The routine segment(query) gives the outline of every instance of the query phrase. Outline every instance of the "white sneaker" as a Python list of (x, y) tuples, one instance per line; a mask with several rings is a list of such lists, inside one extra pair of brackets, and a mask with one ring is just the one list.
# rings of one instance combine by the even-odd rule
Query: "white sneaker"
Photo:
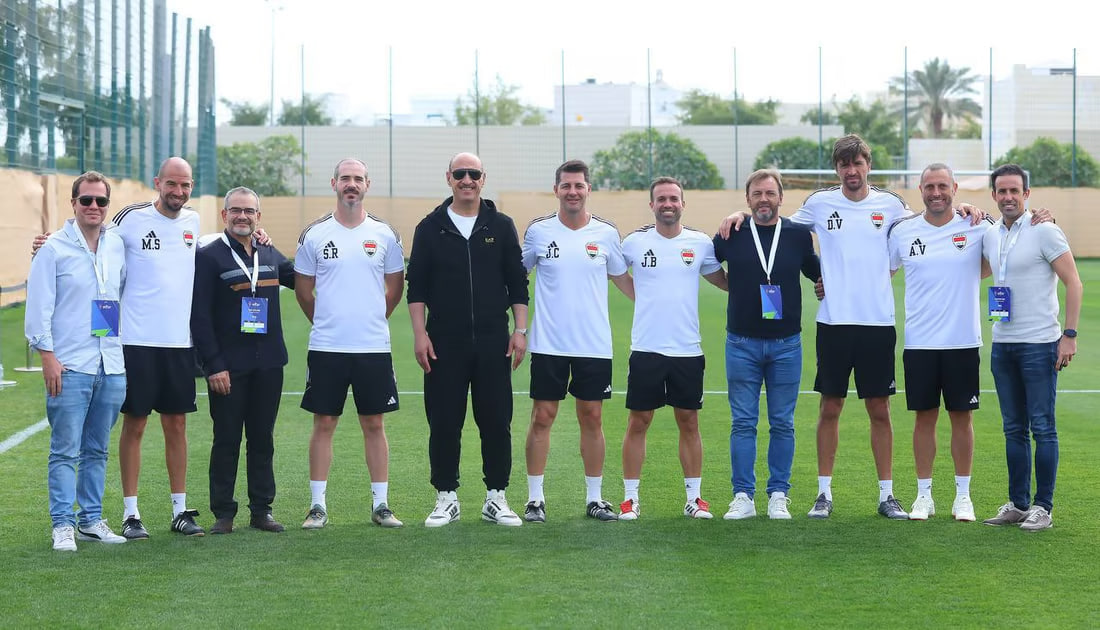
[(791, 519), (791, 515), (789, 512), (790, 499), (782, 492), (777, 491), (772, 493), (769, 498), (767, 512), (769, 518), (782, 520)]
[(502, 490), (489, 490), (482, 511), (482, 519), (500, 525), (517, 527), (522, 525), (522, 521), (515, 512), (510, 509), (505, 498), (505, 492)]
[(740, 492), (735, 495), (734, 499), (729, 505), (729, 510), (724, 516), (724, 520), (737, 520), (755, 517), (756, 513), (754, 501), (746, 493)]
[(913, 504), (908, 516), (909, 520), (926, 520), (930, 517), (935, 515), (935, 507), (933, 499), (930, 495), (918, 495)]
[(974, 522), (976, 518), (974, 506), (968, 494), (956, 498), (953, 504), (952, 511), (952, 515), (957, 521), (968, 522)]
[(1052, 518), (1050, 513), (1044, 508), (1034, 504), (1027, 513), (1027, 517), (1020, 525), (1020, 529), (1024, 531), (1038, 531), (1052, 527)]
[(686, 503), (684, 510), (685, 516), (698, 519), (710, 519), (714, 517), (709, 510), (709, 503), (701, 498), (696, 498)]
[(639, 501), (636, 499), (625, 499), (620, 505), (620, 511), (619, 520), (637, 520), (640, 515), (640, 510)]
[(68, 525), (64, 526), (54, 527), (52, 531), (53, 549), (59, 551), (77, 551), (77, 545), (76, 547), (74, 528)]
[(114, 533), (107, 524), (106, 520), (100, 520), (93, 525), (78, 527), (76, 531), (76, 539), (83, 541), (92, 541), (113, 544), (127, 543), (127, 539)]
[(425, 520), (425, 527), (442, 527), (460, 519), (460, 509), (456, 492), (452, 491), (439, 491), (437, 494), (437, 501), (435, 507)]

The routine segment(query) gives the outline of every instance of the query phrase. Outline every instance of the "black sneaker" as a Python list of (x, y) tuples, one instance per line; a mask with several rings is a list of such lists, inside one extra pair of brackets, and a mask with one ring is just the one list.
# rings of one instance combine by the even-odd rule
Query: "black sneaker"
[(586, 511), (587, 516), (597, 520), (606, 522), (618, 520), (618, 516), (614, 511), (611, 505), (603, 500), (590, 502), (587, 504)]
[(827, 499), (825, 494), (821, 492), (816, 499), (813, 508), (808, 512), (807, 517), (814, 519), (828, 519), (833, 509), (833, 503), (831, 500)]
[(172, 521), (170, 527), (172, 531), (180, 533), (187, 536), (204, 536), (205, 530), (196, 524), (195, 519), (199, 514), (197, 510), (185, 510), (177, 515)]
[(541, 501), (538, 502), (530, 501), (526, 504), (524, 517), (527, 522), (545, 522), (546, 518), (545, 503)]
[(900, 505), (893, 495), (889, 495), (886, 500), (880, 502), (878, 509), (878, 513), (887, 518), (897, 520), (909, 520), (909, 515)]
[(122, 536), (128, 539), (148, 539), (149, 535), (141, 520), (133, 515), (125, 519), (121, 530)]

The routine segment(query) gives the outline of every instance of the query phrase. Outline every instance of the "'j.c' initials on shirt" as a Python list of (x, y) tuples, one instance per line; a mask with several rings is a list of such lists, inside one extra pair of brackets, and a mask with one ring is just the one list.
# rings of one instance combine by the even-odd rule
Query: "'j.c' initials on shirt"
[(338, 249), (334, 242), (330, 240), (322, 249), (322, 258), (326, 260), (334, 259), (338, 259)]
[(143, 237), (141, 242), (142, 246), (142, 250), (160, 250), (161, 248), (160, 240), (155, 233), (155, 231), (151, 230)]
[(560, 257), (560, 251), (556, 241), (552, 241), (547, 247), (546, 254), (545, 258), (551, 258), (556, 259)]

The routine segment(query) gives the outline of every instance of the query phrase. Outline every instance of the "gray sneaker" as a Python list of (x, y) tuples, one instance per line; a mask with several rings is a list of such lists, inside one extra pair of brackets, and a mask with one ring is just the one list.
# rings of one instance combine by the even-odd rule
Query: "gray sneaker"
[(1033, 506), (1027, 513), (1027, 517), (1020, 525), (1021, 530), (1032, 532), (1050, 528), (1052, 527), (1052, 518), (1049, 512), (1044, 508), (1040, 506)]
[(372, 522), (384, 528), (398, 528), (403, 526), (403, 522), (396, 518), (393, 512), (386, 503), (381, 503), (378, 507), (373, 510), (371, 518)]
[(1028, 516), (1028, 511), (1019, 510), (1011, 501), (999, 507), (997, 515), (982, 522), (987, 525), (996, 526), (1018, 524), (1022, 523)]
[(880, 502), (878, 509), (878, 513), (887, 518), (895, 520), (909, 520), (909, 514), (903, 510), (899, 503), (893, 495), (889, 495), (886, 500)]
[(328, 523), (327, 512), (320, 504), (314, 504), (311, 508), (302, 526), (303, 529), (321, 529)]
[(807, 517), (815, 519), (828, 519), (833, 509), (833, 503), (831, 500), (827, 499), (825, 494), (821, 492), (816, 499), (813, 508), (808, 512)]

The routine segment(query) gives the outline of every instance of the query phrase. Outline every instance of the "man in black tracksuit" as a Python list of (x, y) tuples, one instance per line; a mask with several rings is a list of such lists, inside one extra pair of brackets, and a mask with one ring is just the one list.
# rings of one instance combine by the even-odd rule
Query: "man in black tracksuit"
[(260, 216), (258, 195), (244, 187), (228, 191), (222, 216), (226, 228), (219, 238), (197, 250), (191, 322), (192, 339), (208, 383), (210, 412), (213, 423), (213, 439), (209, 469), (211, 510), (217, 520), (210, 533), (231, 534), (238, 506), (233, 496), (243, 430), (247, 440), (246, 465), (251, 527), (267, 531), (283, 531), (283, 526), (273, 519), (271, 509), (276, 489), (273, 471), (273, 431), (282, 392), (283, 369), (288, 359), (281, 326), (279, 286), (294, 287), (294, 265), (272, 246), (259, 245), (253, 237)]
[[(497, 524), (519, 526), (522, 521), (508, 508), (504, 495), (511, 473), (511, 443), (512, 395), (510, 371), (518, 367), (526, 351), (527, 280), (521, 257), (521, 249), (513, 221), (479, 196), (485, 179), (480, 159), (465, 152), (452, 158), (446, 178), (454, 194), (421, 221), (416, 229), (407, 270), (409, 307), (412, 320), (416, 358), (424, 372), (425, 409), (430, 430), (429, 447), (431, 482), (438, 492), (436, 507), (424, 523), (435, 528), (459, 519), (458, 501), (460, 441), (467, 405), (467, 394), (472, 390), (473, 414), (481, 434), (484, 482), (488, 491), (481, 517)], [(516, 329), (509, 333), (508, 308), (512, 308)]]

